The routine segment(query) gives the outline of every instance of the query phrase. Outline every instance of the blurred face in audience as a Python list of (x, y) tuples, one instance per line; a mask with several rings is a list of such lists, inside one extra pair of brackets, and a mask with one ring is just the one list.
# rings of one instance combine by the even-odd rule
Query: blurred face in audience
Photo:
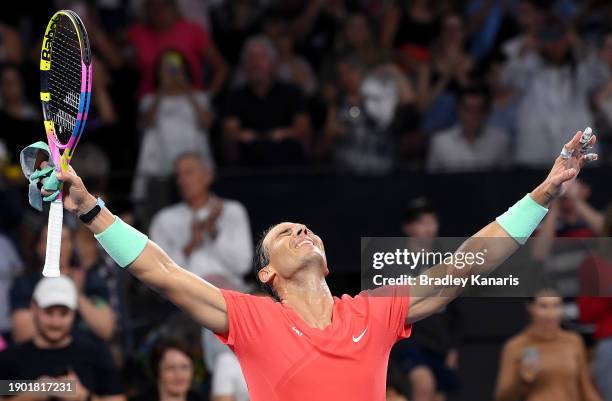
[(463, 127), (464, 131), (473, 132), (478, 131), (484, 123), (488, 106), (484, 96), (477, 94), (467, 94), (461, 100), (459, 111), (459, 115), (460, 121)]
[(448, 46), (460, 47), (463, 46), (464, 38), (463, 20), (460, 16), (455, 14), (451, 14), (444, 19), (441, 37), (443, 43)]
[(169, 348), (164, 354), (159, 364), (158, 371), (158, 383), (161, 395), (167, 395), (176, 397), (185, 395), (190, 388), (193, 376), (193, 363), (189, 356), (177, 349)]
[(561, 322), (563, 305), (562, 298), (552, 291), (540, 292), (528, 306), (528, 311), (530, 315), (533, 325), (539, 328), (551, 330), (559, 327)]
[(179, 16), (177, 7), (174, 0), (146, 0), (144, 4), (144, 10), (146, 19), (149, 24), (155, 28), (161, 30), (169, 28), (174, 24)]
[[(73, 239), (70, 230), (64, 224), (62, 227), (62, 237), (60, 255), (60, 265), (62, 268), (66, 268), (70, 267), (70, 262), (72, 257), (73, 251)], [(46, 253), (47, 227), (45, 226), (42, 230), (38, 241), (36, 245), (36, 250), (38, 257), (40, 261), (44, 261)]]
[(518, 3), (516, 16), (517, 20), (521, 28), (526, 31), (533, 32), (540, 28), (543, 22), (544, 18), (543, 13), (534, 6), (531, 2), (527, 1), (522, 1)]
[(182, 197), (185, 202), (190, 203), (198, 200), (207, 196), (209, 188), (212, 183), (212, 174), (209, 168), (204, 165), (200, 158), (193, 155), (187, 155), (178, 159), (176, 163), (176, 174), (177, 184)]
[(556, 40), (548, 40), (540, 41), (539, 44), (540, 51), (544, 57), (555, 64), (559, 64), (566, 60), (568, 54), (570, 50), (570, 39), (567, 33), (560, 38)]
[(6, 101), (17, 100), (21, 100), (23, 96), (23, 83), (21, 75), (17, 69), (13, 68), (7, 68), (2, 71), (0, 78), (0, 92), (2, 98)]
[(58, 305), (45, 308), (39, 308), (34, 301), (32, 305), (33, 317), (37, 335), (39, 335), (48, 343), (52, 345), (60, 343), (68, 338), (71, 331), (75, 316), (75, 312), (64, 306)]
[(344, 36), (349, 47), (357, 49), (367, 45), (372, 42), (372, 34), (367, 20), (365, 16), (360, 14), (354, 14), (349, 17), (344, 30)]
[(244, 64), (244, 71), (250, 84), (255, 85), (267, 85), (272, 81), (275, 69), (275, 65), (276, 61), (270, 49), (267, 45), (261, 42), (255, 41), (250, 43), (245, 51), (243, 62)]

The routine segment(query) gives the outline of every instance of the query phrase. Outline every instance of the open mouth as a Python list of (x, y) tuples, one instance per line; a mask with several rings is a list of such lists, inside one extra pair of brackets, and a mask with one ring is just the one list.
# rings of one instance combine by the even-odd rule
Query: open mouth
[(302, 247), (304, 245), (309, 244), (313, 246), (315, 245), (311, 238), (305, 238), (301, 240), (296, 244), (296, 248)]

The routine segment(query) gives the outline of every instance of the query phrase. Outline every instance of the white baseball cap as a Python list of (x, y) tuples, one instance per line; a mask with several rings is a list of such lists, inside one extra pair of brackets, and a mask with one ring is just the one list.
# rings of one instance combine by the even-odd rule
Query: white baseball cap
[(46, 278), (41, 279), (36, 286), (33, 294), (33, 298), (40, 308), (45, 308), (58, 305), (65, 306), (72, 310), (75, 310), (77, 306), (77, 291), (73, 281), (69, 278), (61, 275), (60, 277)]

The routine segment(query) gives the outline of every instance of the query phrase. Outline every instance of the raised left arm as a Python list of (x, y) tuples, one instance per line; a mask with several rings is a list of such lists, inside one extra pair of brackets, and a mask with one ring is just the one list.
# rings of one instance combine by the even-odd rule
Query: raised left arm
[[(475, 253), (487, 250), (484, 264), (478, 266), (478, 273), (485, 275), (491, 272), (513, 253), (514, 253), (538, 225), (551, 201), (563, 194), (576, 178), (584, 164), (597, 159), (597, 154), (585, 154), (580, 150), (585, 150), (594, 145), (596, 139), (594, 134), (588, 143), (584, 145), (579, 142), (584, 132), (578, 131), (570, 141), (564, 147), (564, 151), (556, 160), (547, 178), (529, 194), (529, 198), (525, 198), (508, 212), (479, 231), (463, 243), (456, 252)], [(441, 290), (432, 286), (411, 285), (410, 306), (406, 318), (406, 323), (410, 324), (433, 314), (458, 296), (463, 290), (463, 286), (456, 286), (446, 287)], [(474, 264), (466, 266), (460, 269), (451, 264), (440, 264), (429, 269), (426, 274), (431, 277), (450, 275), (454, 277), (464, 277), (472, 275), (475, 269)], [(531, 209), (526, 212), (525, 208)], [(541, 209), (538, 214), (537, 208)]]

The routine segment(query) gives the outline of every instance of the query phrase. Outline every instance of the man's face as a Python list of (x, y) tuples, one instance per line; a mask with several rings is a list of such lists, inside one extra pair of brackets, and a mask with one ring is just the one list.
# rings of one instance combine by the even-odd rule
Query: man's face
[(200, 197), (208, 192), (209, 188), (212, 183), (212, 175), (209, 169), (202, 165), (201, 160), (194, 156), (186, 156), (179, 159), (176, 164), (176, 174), (177, 184), (182, 197), (187, 203), (194, 199)]
[(256, 84), (271, 81), (274, 73), (275, 61), (264, 44), (256, 42), (250, 45), (246, 52), (244, 63), (244, 68), (247, 79), (251, 84)]
[(484, 97), (479, 95), (467, 95), (462, 100), (460, 106), (459, 115), (461, 123), (466, 130), (472, 131), (480, 128), (484, 122), (486, 115), (487, 106)]
[(34, 321), (37, 331), (44, 339), (50, 343), (59, 343), (63, 340), (70, 334), (74, 320), (75, 312), (71, 310), (67, 307), (58, 305), (45, 308), (40, 308), (34, 302), (32, 308), (33, 309)]
[(324, 277), (329, 273), (323, 244), (321, 239), (315, 234), (302, 224), (286, 222), (277, 225), (268, 233), (264, 239), (263, 244), (269, 255), (269, 268), (260, 270), (260, 278), (262, 282), (271, 282), (275, 274), (283, 278), (289, 278), (304, 267), (310, 265), (319, 266), (322, 270), (321, 272)]

